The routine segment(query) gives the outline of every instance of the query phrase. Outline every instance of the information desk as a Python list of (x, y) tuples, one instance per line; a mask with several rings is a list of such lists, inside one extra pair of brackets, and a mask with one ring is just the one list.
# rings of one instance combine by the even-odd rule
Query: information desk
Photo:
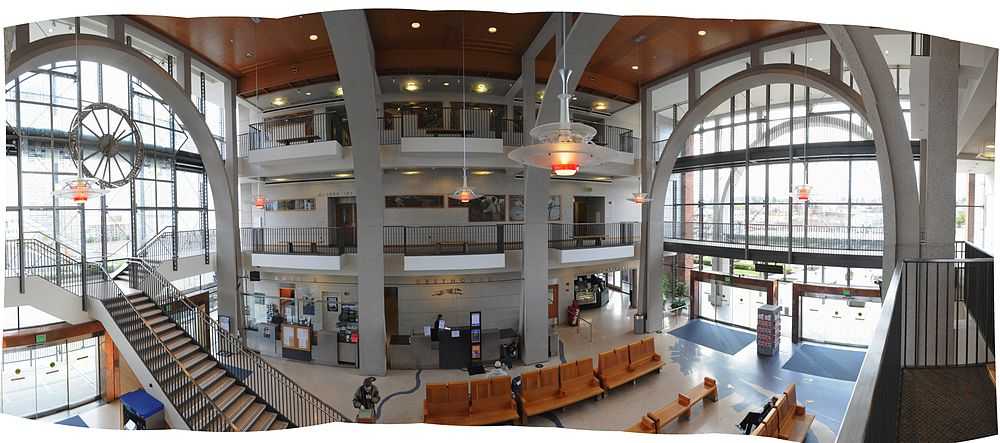
[[(390, 338), (389, 351), (389, 366), (393, 369), (466, 369), (471, 359), (469, 329), (468, 325), (467, 326), (439, 330), (439, 341), (433, 343), (430, 336), (420, 335), (395, 335)], [(491, 366), (493, 362), (500, 359), (500, 345), (513, 343), (518, 337), (514, 329), (483, 329), (482, 334), (482, 355), (481, 360), (485, 366)]]

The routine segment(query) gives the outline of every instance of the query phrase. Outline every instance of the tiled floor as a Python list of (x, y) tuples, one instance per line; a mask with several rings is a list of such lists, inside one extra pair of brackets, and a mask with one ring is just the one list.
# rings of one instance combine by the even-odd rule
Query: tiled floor
[[(771, 396), (780, 394), (789, 383), (796, 383), (799, 400), (816, 418), (807, 442), (833, 442), (855, 383), (819, 377), (782, 369), (782, 364), (789, 359), (794, 349), (788, 340), (782, 342), (779, 355), (772, 357), (758, 357), (752, 344), (731, 356), (675, 337), (665, 332), (687, 323), (683, 316), (674, 316), (667, 319), (666, 331), (655, 335), (657, 350), (667, 363), (661, 372), (642, 378), (637, 385), (627, 385), (613, 391), (603, 400), (582, 402), (548, 417), (532, 417), (529, 426), (555, 426), (557, 420), (563, 427), (593, 430), (621, 430), (638, 420), (645, 412), (658, 408), (669, 401), (678, 393), (686, 391), (708, 376), (718, 379), (720, 390), (719, 402), (696, 406), (689, 421), (681, 421), (666, 427), (664, 433), (737, 433), (736, 425), (748, 411), (757, 410)], [(632, 311), (627, 308), (627, 296), (613, 293), (610, 302), (603, 308), (583, 311), (583, 317), (594, 325), (591, 332), (585, 324), (579, 328), (560, 326), (559, 331), (567, 361), (588, 356), (596, 358), (597, 353), (637, 340), (632, 331)], [(364, 378), (354, 369), (336, 368), (278, 359), (268, 359), (277, 367), (320, 398), (344, 413), (353, 416), (352, 393)], [(467, 379), (468, 374), (460, 370), (423, 370), (420, 375), (421, 387), (412, 393), (395, 396), (383, 405), (380, 423), (416, 423), (422, 420), (423, 386), (429, 383)], [(417, 382), (416, 370), (392, 370), (376, 381), (383, 399), (393, 393), (413, 389)], [(512, 373), (516, 375), (533, 367), (515, 367)], [(558, 356), (545, 364), (559, 364)]]
[(119, 401), (115, 401), (111, 403), (104, 403), (100, 400), (71, 410), (58, 413), (41, 418), (40, 421), (55, 423), (77, 415), (89, 428), (110, 429), (121, 429), (121, 405)]

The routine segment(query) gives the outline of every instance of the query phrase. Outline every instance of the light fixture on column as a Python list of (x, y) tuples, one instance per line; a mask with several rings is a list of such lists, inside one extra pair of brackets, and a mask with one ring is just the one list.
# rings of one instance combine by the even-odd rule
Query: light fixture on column
[(560, 118), (558, 122), (542, 124), (535, 127), (530, 131), (531, 137), (539, 143), (517, 148), (508, 155), (511, 160), (529, 166), (551, 169), (552, 173), (558, 176), (574, 176), (582, 166), (603, 163), (610, 153), (607, 148), (593, 144), (591, 140), (596, 134), (596, 130), (587, 125), (570, 121), (569, 102), (572, 94), (568, 93), (568, 85), (572, 72), (566, 68), (565, 39), (565, 13), (562, 17), (563, 46), (562, 65), (559, 72), (562, 83), (562, 91), (559, 96), (560, 106)]
[(977, 160), (978, 159), (991, 161), (995, 160), (995, 144), (988, 144), (984, 146), (983, 150), (976, 155)]
[(467, 180), (468, 176), (467, 167), (467, 145), (466, 128), (465, 124), (467, 109), (465, 81), (464, 24), (464, 14), (462, 14), (461, 31), (462, 32), (461, 39), (461, 63), (462, 67), (461, 78), (463, 87), (462, 90), (462, 107), (460, 110), (460, 119), (463, 148), (462, 186), (458, 188), (451, 194), (451, 198), (458, 200), (463, 204), (479, 198), (479, 196), (474, 189), (469, 186)]
[[(808, 139), (803, 140), (803, 150), (804, 182), (793, 187), (791, 194), (792, 199), (800, 203), (805, 203), (809, 201), (811, 196), (812, 187), (809, 183), (808, 155), (807, 154)], [(803, 63), (803, 78), (807, 78), (807, 66)], [(805, 59), (808, 60), (808, 41), (805, 45)], [(808, 116), (809, 110), (809, 104), (808, 97), (806, 97), (806, 115)], [(789, 173), (795, 174), (790, 163), (789, 168)], [(806, 117), (806, 124), (808, 124), (808, 117)], [(794, 53), (792, 56), (794, 63)], [(791, 163), (792, 158), (788, 159)], [(808, 89), (806, 89), (807, 93), (808, 96)]]
[(261, 181), (258, 181), (257, 191), (257, 197), (256, 195), (254, 206), (258, 209), (264, 209), (266, 205), (266, 199), (261, 191)]
[(632, 197), (626, 199), (637, 204), (645, 204), (650, 202), (651, 200), (648, 193), (642, 192), (638, 192), (636, 193), (632, 193)]

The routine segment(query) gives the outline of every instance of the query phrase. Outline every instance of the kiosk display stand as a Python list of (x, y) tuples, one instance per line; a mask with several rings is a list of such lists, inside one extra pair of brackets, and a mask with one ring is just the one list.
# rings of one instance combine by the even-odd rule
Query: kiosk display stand
[(757, 315), (757, 349), (758, 355), (771, 356), (777, 353), (780, 341), (780, 314), (781, 310), (780, 306), (772, 305), (763, 305), (758, 308)]
[(476, 363), (480, 363), (482, 356), (482, 336), (481, 311), (475, 311), (470, 313), (470, 354), (471, 362)]

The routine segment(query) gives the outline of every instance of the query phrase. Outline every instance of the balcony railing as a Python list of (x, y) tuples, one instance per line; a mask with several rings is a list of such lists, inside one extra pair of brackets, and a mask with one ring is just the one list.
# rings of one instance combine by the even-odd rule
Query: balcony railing
[(357, 248), (356, 228), (352, 226), (338, 227), (280, 228), (245, 228), (241, 230), (242, 240), (245, 244), (244, 248), (258, 254), (284, 254), (307, 255), (339, 256), (345, 253), (356, 253)]
[[(897, 441), (904, 375), (906, 371), (915, 368), (955, 368), (994, 362), (995, 343), (994, 336), (993, 257), (966, 243), (963, 254), (954, 259), (907, 259), (897, 264), (883, 297), (882, 310), (837, 437), (837, 442), (872, 442)], [(939, 398), (907, 400), (940, 402)], [(934, 410), (946, 411), (935, 406)]]
[(882, 227), (793, 225), (790, 231), (787, 224), (753, 224), (710, 222), (682, 222), (664, 221), (664, 239), (724, 244), (736, 247), (746, 246), (770, 249), (788, 249), (790, 244), (792, 250), (835, 250), (844, 251), (858, 255), (880, 255), (883, 248), (883, 231)]
[[(523, 146), (530, 137), (525, 134), (522, 120), (506, 118), (490, 109), (434, 108), (425, 110), (417, 109), (404, 109), (395, 114), (388, 114), (378, 118), (381, 145), (400, 145), (403, 137), (462, 137), (495, 139), (502, 139), (505, 146)], [(306, 116), (295, 116), (251, 124), (249, 132), (238, 136), (239, 155), (244, 158), (253, 150), (289, 147), (314, 142), (335, 140), (344, 146), (351, 146), (350, 130), (345, 117), (338, 113), (325, 113)], [(620, 152), (639, 155), (639, 139), (631, 129), (587, 121), (579, 121), (595, 128), (597, 133), (592, 141), (596, 144)]]
[(385, 226), (383, 236), (384, 252), (388, 254), (402, 254), (410, 256), (445, 255), (486, 254), (503, 253), (510, 250), (519, 250), (522, 246), (522, 225), (509, 223), (455, 226)]
[(292, 116), (251, 124), (248, 133), (238, 135), (238, 144), (240, 156), (244, 157), (251, 151), (255, 150), (277, 148), (324, 141), (337, 141), (344, 146), (351, 146), (349, 127), (345, 117), (339, 113), (322, 113), (303, 116)]
[(605, 247), (628, 246), (639, 241), (640, 233), (638, 222), (619, 222), (615, 223), (585, 223), (563, 224), (550, 224), (549, 247), (562, 250), (595, 247)]

